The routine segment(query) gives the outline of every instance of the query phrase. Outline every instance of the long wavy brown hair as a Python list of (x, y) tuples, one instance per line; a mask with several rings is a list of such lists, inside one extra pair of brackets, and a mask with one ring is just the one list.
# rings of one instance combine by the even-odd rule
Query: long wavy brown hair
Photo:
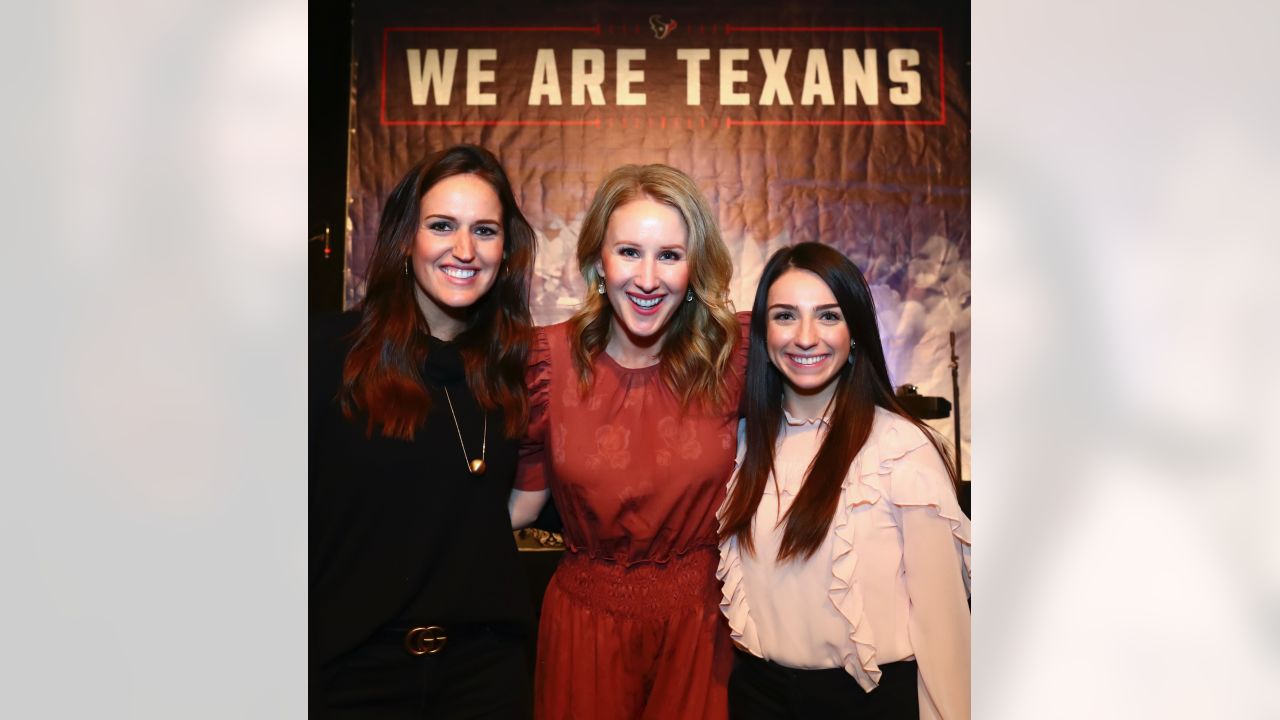
[(910, 414), (895, 398), (883, 353), (872, 295), (864, 276), (848, 258), (831, 247), (817, 243), (802, 243), (779, 250), (765, 265), (754, 300), (743, 407), (746, 419), (745, 456), (728, 497), (720, 531), (721, 538), (734, 537), (746, 552), (753, 554), (752, 523), (770, 475), (774, 472), (775, 447), (783, 419), (784, 376), (769, 360), (767, 345), (767, 301), (769, 289), (780, 276), (791, 269), (809, 270), (823, 280), (836, 298), (856, 348), (853, 360), (840, 371), (831, 405), (827, 433), (809, 467), (795, 500), (782, 519), (786, 525), (776, 560), (781, 563), (793, 558), (808, 558), (823, 544), (838, 506), (841, 489), (850, 466), (870, 436), (877, 406), (897, 414), (919, 428), (942, 458), (954, 488), (957, 480), (947, 447), (928, 426)]
[(475, 145), (457, 145), (419, 163), (406, 173), (389, 195), (383, 210), (370, 263), (368, 285), (352, 347), (346, 358), (339, 398), (344, 416), (351, 419), (361, 412), (367, 417), (367, 434), (379, 428), (384, 436), (411, 440), (428, 415), (432, 401), (420, 373), (428, 353), (430, 329), (415, 299), (415, 276), (404, 271), (420, 224), (420, 200), (436, 183), (455, 175), (472, 174), (486, 181), (496, 192), (502, 208), (504, 258), (493, 287), (469, 311), (465, 329), (454, 339), (465, 363), (467, 384), (482, 408), (504, 410), (506, 436), (519, 437), (527, 426), (528, 404), (524, 375), (532, 333), (528, 297), (536, 250), (536, 235), (517, 205), (506, 173), (492, 153)]
[(667, 326), (659, 357), (663, 381), (686, 409), (697, 404), (716, 409), (729, 401), (726, 381), (738, 336), (737, 322), (728, 296), (733, 264), (706, 200), (690, 177), (677, 169), (660, 164), (621, 166), (610, 173), (600, 185), (587, 212), (578, 239), (577, 258), (588, 289), (582, 307), (569, 321), (569, 334), (581, 391), (585, 393), (592, 380), (592, 364), (609, 342), (613, 309), (606, 296), (595, 292), (601, 277), (595, 265), (601, 256), (609, 219), (616, 208), (645, 197), (672, 207), (680, 213), (688, 230), (686, 256), (689, 268), (689, 286), (695, 295), (694, 302), (683, 302)]

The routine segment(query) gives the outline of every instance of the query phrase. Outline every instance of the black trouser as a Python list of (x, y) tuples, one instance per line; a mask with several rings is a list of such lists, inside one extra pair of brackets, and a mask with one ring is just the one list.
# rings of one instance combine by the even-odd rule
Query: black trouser
[(531, 718), (532, 690), (524, 637), (502, 626), (477, 626), (450, 629), (448, 644), (439, 654), (414, 656), (403, 647), (403, 632), (385, 632), (347, 656), (330, 673), (312, 701), (309, 717), (331, 719), (375, 718), (388, 720), (416, 718), (509, 720)]
[(919, 720), (916, 661), (902, 661), (879, 665), (882, 674), (878, 687), (869, 693), (864, 691), (854, 678), (842, 668), (815, 670), (792, 669), (739, 651), (735, 651), (735, 661), (728, 688), (729, 713), (732, 720), (764, 720), (824, 718), (838, 718), (886, 720)]

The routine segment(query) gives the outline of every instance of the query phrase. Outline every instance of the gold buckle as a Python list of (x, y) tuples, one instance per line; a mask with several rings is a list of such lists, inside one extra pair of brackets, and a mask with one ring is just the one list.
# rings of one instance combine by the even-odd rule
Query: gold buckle
[(442, 651), (447, 643), (447, 636), (443, 627), (434, 626), (414, 627), (406, 633), (404, 644), (405, 648), (410, 654), (418, 656), (429, 654), (436, 654)]

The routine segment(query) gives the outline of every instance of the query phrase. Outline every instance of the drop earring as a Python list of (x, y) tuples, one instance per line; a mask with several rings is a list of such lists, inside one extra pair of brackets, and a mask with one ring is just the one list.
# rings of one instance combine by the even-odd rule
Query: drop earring
[(856, 341), (851, 340), (850, 345), (850, 352), (847, 361), (850, 365), (853, 365), (855, 361)]
[(606, 291), (604, 281), (602, 277), (598, 282), (596, 290), (599, 295), (605, 295)]
[(409, 258), (406, 257), (403, 267), (404, 269), (404, 274), (406, 278), (410, 275), (409, 262)]
[(690, 302), (693, 300), (694, 296), (693, 290), (691, 288), (687, 290), (686, 298), (686, 302)]

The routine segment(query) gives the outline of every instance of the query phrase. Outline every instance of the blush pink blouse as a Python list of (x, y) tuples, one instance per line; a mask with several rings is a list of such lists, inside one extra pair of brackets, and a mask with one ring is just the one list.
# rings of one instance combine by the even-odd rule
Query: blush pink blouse
[[(753, 524), (754, 556), (741, 552), (735, 539), (721, 541), (718, 575), (723, 584), (721, 610), (728, 620), (733, 640), (750, 653), (789, 667), (811, 669), (843, 667), (868, 692), (878, 685), (881, 664), (910, 659), (917, 660), (921, 717), (966, 720), (970, 717), (970, 616), (969, 607), (971, 543), (970, 522), (959, 507), (942, 459), (917, 426), (892, 413), (877, 407), (872, 433), (847, 472), (839, 506), (824, 544), (809, 558), (779, 565), (774, 562), (786, 526), (778, 524), (799, 491), (806, 470), (825, 434), (827, 419), (798, 420), (787, 415), (777, 443), (774, 478), (767, 484)], [(739, 465), (745, 453), (741, 425), (737, 453)]]

